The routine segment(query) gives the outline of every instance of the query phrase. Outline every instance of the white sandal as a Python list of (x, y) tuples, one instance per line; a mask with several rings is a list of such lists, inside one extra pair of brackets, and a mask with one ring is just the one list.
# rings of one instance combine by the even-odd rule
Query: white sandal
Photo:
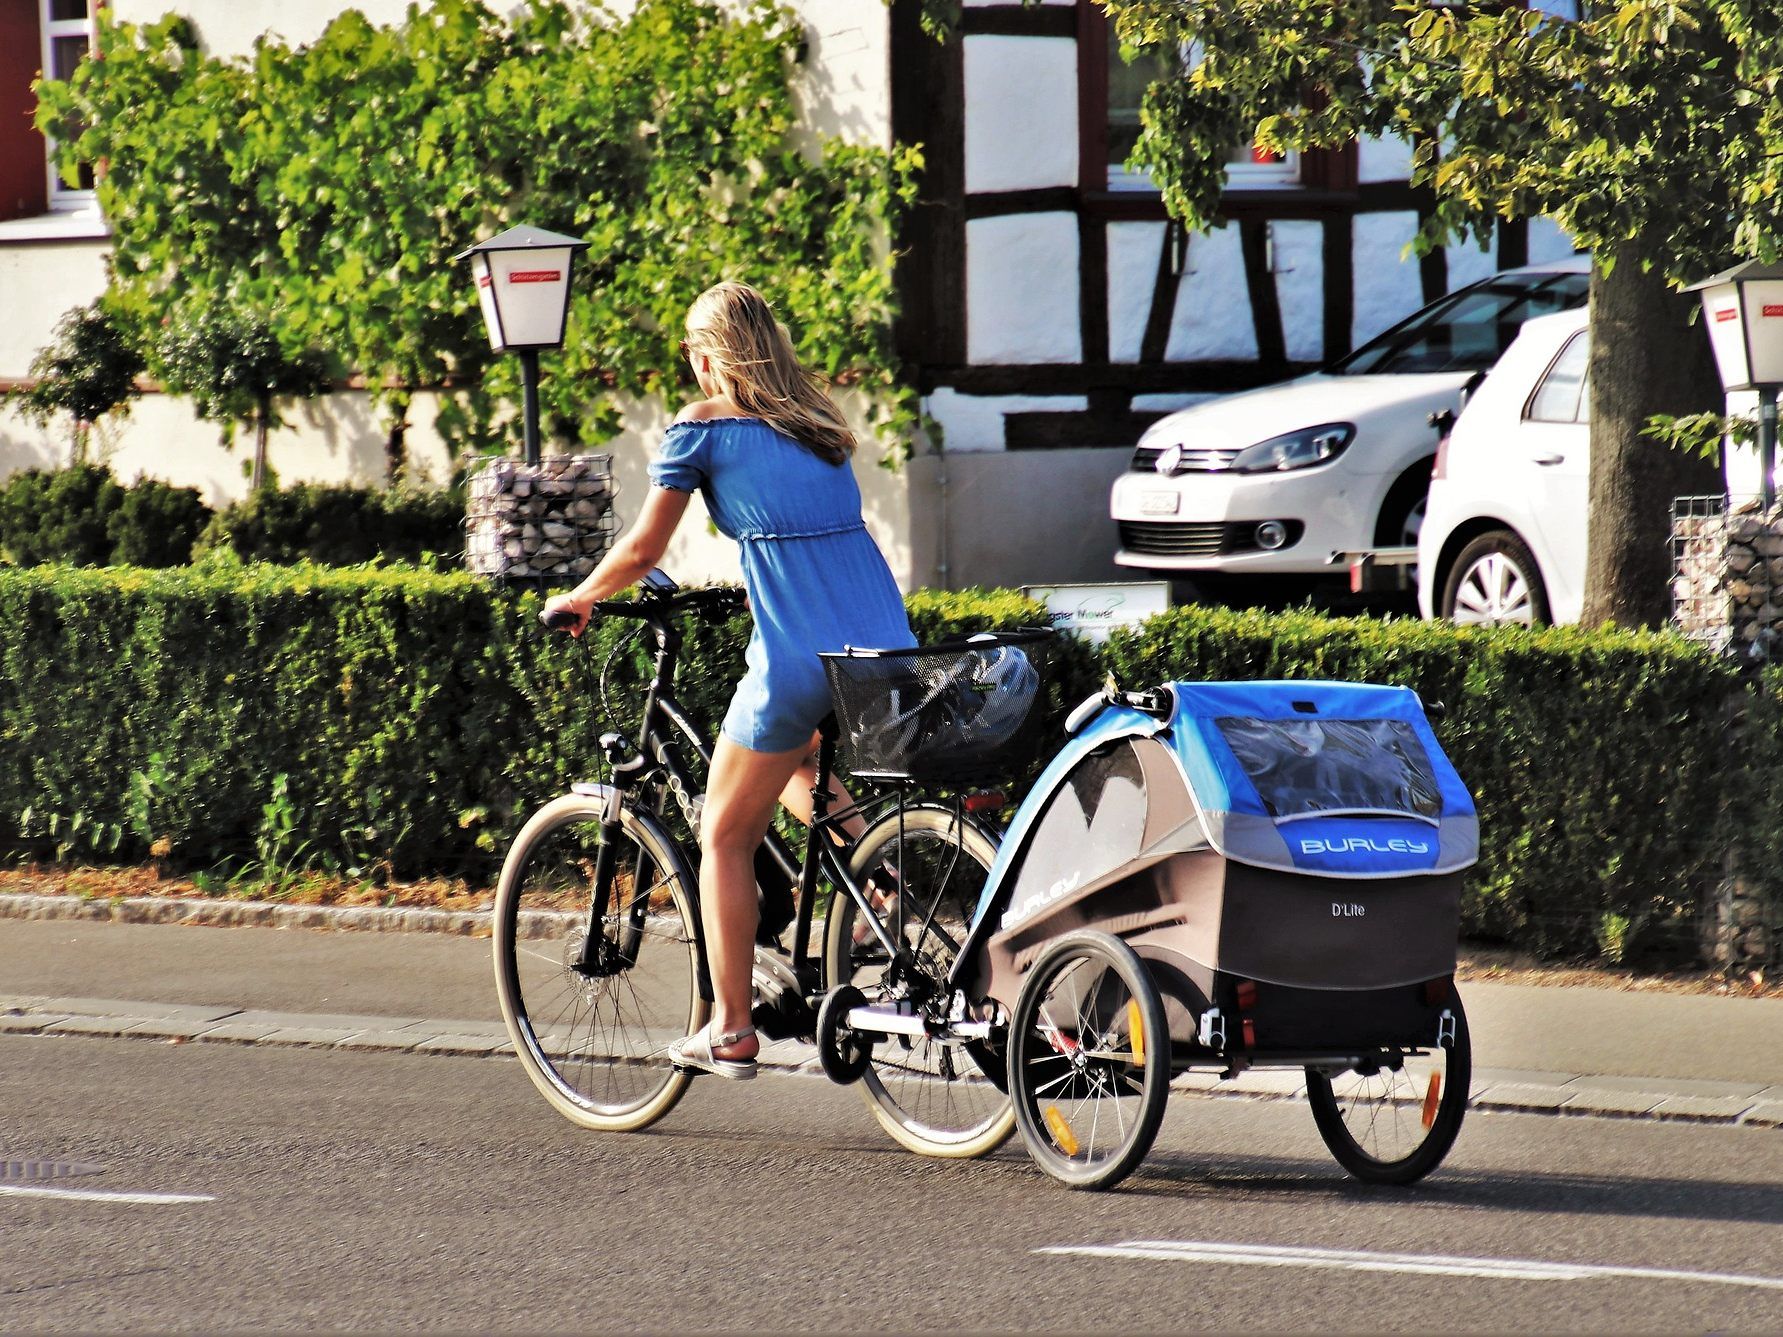
[(757, 1034), (753, 1027), (714, 1036), (709, 1023), (698, 1031), (672, 1044), (667, 1052), (674, 1067), (712, 1073), (733, 1080), (749, 1080), (757, 1076), (758, 1064), (756, 1058), (732, 1059), (716, 1057), (713, 1051), (714, 1046), (726, 1046), (738, 1043)]

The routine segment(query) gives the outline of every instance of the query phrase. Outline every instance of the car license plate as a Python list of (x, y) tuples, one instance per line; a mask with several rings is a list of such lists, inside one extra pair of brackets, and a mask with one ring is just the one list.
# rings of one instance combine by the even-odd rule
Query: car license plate
[(1179, 511), (1180, 498), (1177, 493), (1169, 491), (1150, 491), (1140, 494), (1140, 508), (1142, 513), (1148, 515), (1174, 515)]

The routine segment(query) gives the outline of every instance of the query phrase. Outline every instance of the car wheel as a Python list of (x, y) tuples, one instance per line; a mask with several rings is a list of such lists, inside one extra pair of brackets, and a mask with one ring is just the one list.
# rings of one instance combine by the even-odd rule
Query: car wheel
[(1538, 566), (1527, 545), (1511, 531), (1498, 530), (1479, 535), (1463, 549), (1448, 572), (1440, 608), (1443, 617), (1462, 625), (1545, 625), (1551, 620), (1548, 599)]
[(1409, 467), (1393, 484), (1383, 501), (1376, 523), (1375, 542), (1379, 547), (1416, 546), (1424, 518), (1434, 459), (1426, 458)]

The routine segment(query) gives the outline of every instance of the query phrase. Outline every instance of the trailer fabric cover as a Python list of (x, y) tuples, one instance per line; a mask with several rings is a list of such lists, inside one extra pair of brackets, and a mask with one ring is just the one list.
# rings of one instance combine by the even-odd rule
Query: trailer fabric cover
[(1023, 838), (1023, 850), (1010, 875), (1011, 891), (999, 928), (1010, 930), (1051, 905), (1133, 875), (1174, 855), (1209, 848), (1195, 805), (1175, 760), (1162, 745), (1146, 738), (1122, 737), (1081, 754), (1056, 787)]
[(1187, 777), (1212, 845), (1224, 856), (1253, 866), (1348, 878), (1379, 878), (1458, 871), (1478, 861), (1478, 827), (1474, 802), (1433, 735), (1416, 694), (1405, 688), (1324, 682), (1178, 683), (1169, 684), (1177, 702), (1169, 733), (1173, 750)]

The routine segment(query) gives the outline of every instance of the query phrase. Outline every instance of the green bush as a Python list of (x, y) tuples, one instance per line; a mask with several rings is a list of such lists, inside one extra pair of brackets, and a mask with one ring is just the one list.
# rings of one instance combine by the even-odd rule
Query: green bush
[(213, 514), (194, 488), (175, 487), (152, 479), (143, 479), (122, 490), (117, 508), (106, 520), (107, 535), (112, 541), (111, 564), (156, 568), (184, 565), (192, 559), (195, 542)]
[[(505, 592), (461, 574), (255, 565), (237, 569), (0, 571), (0, 752), (17, 763), (0, 769), (0, 842), (131, 857), (158, 845), (180, 867), (207, 866), (254, 856), (268, 806), (295, 808), (311, 852), (344, 868), (382, 867), (403, 874), (467, 872), (486, 877), (527, 809), (598, 770), (598, 735), (612, 728), (632, 733), (650, 665), (635, 622), (606, 620), (579, 644), (538, 627), (538, 596)], [(682, 699), (696, 718), (716, 725), (740, 673), (748, 620), (742, 616), (723, 626), (691, 628), (683, 652)], [(1038, 607), (1004, 595), (914, 597), (917, 624), (935, 638), (1035, 618)], [(593, 690), (604, 665), (609, 713)]]
[[(631, 732), (649, 663), (634, 622), (606, 621), (579, 645), (537, 628), (537, 595), (506, 593), (461, 574), (259, 566), (171, 571), (0, 571), (0, 756), (0, 842), (135, 858), (158, 842), (187, 868), (248, 859), (273, 842), (296, 842), (342, 867), (487, 876), (522, 814), (544, 798), (599, 772), (597, 736), (611, 728)], [(1783, 771), (1783, 677), (1754, 697), (1731, 665), (1668, 635), (1559, 629), (1529, 632), (1186, 608), (1114, 637), (1101, 653), (1065, 640), (1048, 653), (1049, 710), (1055, 718), (1112, 671), (1124, 687), (1175, 679), (1324, 678), (1407, 684), (1447, 708), (1435, 727), (1481, 807), (1483, 858), (1467, 883), (1466, 929), (1553, 956), (1688, 945), (1735, 822), (1763, 827), (1783, 850), (1783, 829), (1762, 801)], [(708, 724), (719, 720), (740, 667), (747, 619), (689, 632), (679, 677), (685, 704)], [(911, 619), (921, 640), (1038, 620), (1042, 610), (1008, 591), (912, 594)], [(1742, 700), (1754, 707), (1739, 767), (1729, 764), (1724, 721)], [(595, 690), (604, 668), (607, 706)]]
[(126, 564), (149, 567), (180, 565), (190, 560), (195, 539), (211, 514), (196, 491), (147, 478), (125, 488), (102, 466), (79, 465), (52, 471), (30, 470), (13, 475), (0, 489), (0, 556), (17, 565), (30, 566), (51, 562), (78, 565)]
[(393, 491), (341, 485), (302, 484), (285, 488), (260, 490), (218, 512), (200, 537), (198, 551), (229, 551), (244, 562), (294, 563), (311, 562), (326, 565), (353, 565), (376, 559), (421, 563), (426, 558), (457, 562), (464, 550), (464, 501), (460, 491)]

